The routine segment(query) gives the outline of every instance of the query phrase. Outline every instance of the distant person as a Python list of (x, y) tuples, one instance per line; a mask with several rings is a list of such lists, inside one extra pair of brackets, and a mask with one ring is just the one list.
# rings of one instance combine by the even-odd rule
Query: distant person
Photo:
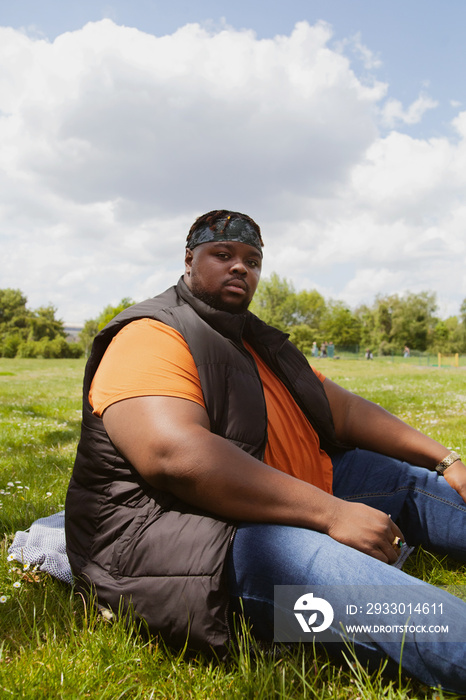
[(408, 346), (406, 344), (404, 348), (404, 352), (403, 354), (404, 358), (406, 358), (410, 357), (410, 350)]
[(328, 345), (327, 346), (327, 354), (330, 359), (333, 359), (334, 355), (335, 347), (333, 341), (329, 341)]
[(318, 356), (318, 350), (316, 341), (313, 341), (312, 346), (311, 353), (312, 357), (317, 358)]
[(365, 359), (368, 360), (372, 360), (373, 358), (373, 354), (370, 348), (367, 348), (365, 352)]
[(320, 357), (322, 358), (326, 358), (327, 356), (327, 342), (325, 341), (321, 344), (320, 353)]
[[(187, 237), (184, 276), (166, 292), (123, 311), (96, 336), (84, 379), (82, 432), (66, 502), (67, 551), (79, 590), (95, 594), (98, 604), (124, 614), (130, 609), (171, 646), (225, 653), (232, 638), (232, 611), (243, 609), (256, 637), (271, 642), (274, 635), (274, 585), (354, 584), (356, 602), (355, 626), (368, 620), (359, 612), (365, 609), (364, 585), (418, 586), (444, 610), (442, 625), (451, 625), (456, 641), (445, 643), (435, 635), (403, 643), (388, 632), (381, 642), (369, 634), (366, 643), (355, 642), (355, 652), (363, 661), (369, 653), (380, 662), (387, 657), (424, 683), (458, 693), (466, 689), (466, 603), (442, 590), (419, 581), (393, 566), (405, 541), (466, 560), (466, 468), (459, 455), (379, 407), (341, 387), (312, 368), (283, 332), (267, 325), (247, 310), (260, 280), (263, 244), (259, 226), (245, 214), (221, 210), (207, 213), (194, 222)], [(329, 652), (342, 647), (339, 624), (330, 627), (336, 641), (328, 645)]]

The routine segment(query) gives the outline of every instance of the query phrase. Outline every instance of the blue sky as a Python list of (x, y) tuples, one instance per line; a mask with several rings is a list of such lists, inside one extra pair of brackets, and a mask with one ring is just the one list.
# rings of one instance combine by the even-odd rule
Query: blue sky
[(194, 217), (211, 208), (223, 207), (244, 210), (260, 222), (266, 242), (265, 275), (275, 270), (299, 288), (316, 288), (327, 298), (340, 298), (352, 307), (372, 301), (376, 294), (436, 291), (441, 315), (455, 314), (466, 295), (465, 264), (466, 115), (464, 35), (466, 4), (461, 0), (442, 3), (431, 0), (335, 0), (272, 2), (197, 2), (137, 0), (130, 2), (0, 1), (0, 243), (4, 252), (0, 265), (1, 285), (23, 289), (32, 307), (52, 302), (65, 322), (80, 322), (127, 295), (137, 300), (168, 287), (182, 271), (183, 239)]

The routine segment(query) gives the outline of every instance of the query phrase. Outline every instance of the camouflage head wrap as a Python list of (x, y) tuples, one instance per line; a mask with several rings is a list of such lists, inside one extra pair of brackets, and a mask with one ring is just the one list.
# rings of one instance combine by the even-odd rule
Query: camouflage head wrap
[(187, 241), (187, 247), (192, 250), (199, 245), (207, 242), (226, 241), (234, 241), (244, 243), (254, 247), (262, 253), (261, 249), (263, 245), (261, 237), (254, 228), (248, 221), (238, 218), (233, 218), (227, 215), (225, 218), (218, 221), (213, 225), (209, 226), (207, 223), (194, 231)]

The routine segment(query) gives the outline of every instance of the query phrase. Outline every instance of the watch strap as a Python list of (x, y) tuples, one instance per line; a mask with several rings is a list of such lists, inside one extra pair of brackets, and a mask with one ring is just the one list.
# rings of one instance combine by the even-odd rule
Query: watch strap
[(446, 469), (452, 464), (456, 461), (461, 461), (461, 456), (453, 450), (449, 455), (448, 455), (436, 465), (435, 470), (439, 475), (443, 475)]

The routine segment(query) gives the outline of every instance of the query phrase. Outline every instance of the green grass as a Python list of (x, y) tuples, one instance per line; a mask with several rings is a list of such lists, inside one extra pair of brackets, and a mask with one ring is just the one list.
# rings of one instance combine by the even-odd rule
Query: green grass
[[(257, 646), (246, 633), (233, 659), (222, 665), (201, 658), (186, 659), (126, 627), (123, 621), (109, 622), (97, 614), (71, 588), (43, 574), (24, 569), (16, 562), (7, 561), (7, 549), (16, 531), (26, 529), (34, 520), (62, 509), (79, 433), (81, 384), (84, 365), (82, 360), (4, 360), (0, 360), (0, 516), (1, 530), (0, 593), (7, 601), (0, 604), (0, 698), (94, 698), (98, 699), (135, 698), (260, 698), (365, 699), (410, 700), (432, 698), (432, 692), (405, 678), (389, 680), (382, 670), (372, 675), (350, 660), (335, 664), (309, 649), (296, 647), (275, 655)], [(387, 361), (366, 362), (319, 360), (315, 362), (320, 371), (344, 386), (384, 406), (448, 446), (464, 452), (466, 385), (465, 370), (443, 369)], [(462, 566), (421, 551), (408, 560), (405, 570), (437, 586), (466, 584)]]
[(411, 357), (409, 363), (394, 363), (389, 358), (369, 361), (318, 360), (315, 364), (316, 368), (331, 379), (347, 389), (379, 404), (426, 434), (453, 449), (463, 450), (466, 424), (466, 370), (461, 368), (437, 368), (413, 363)]

